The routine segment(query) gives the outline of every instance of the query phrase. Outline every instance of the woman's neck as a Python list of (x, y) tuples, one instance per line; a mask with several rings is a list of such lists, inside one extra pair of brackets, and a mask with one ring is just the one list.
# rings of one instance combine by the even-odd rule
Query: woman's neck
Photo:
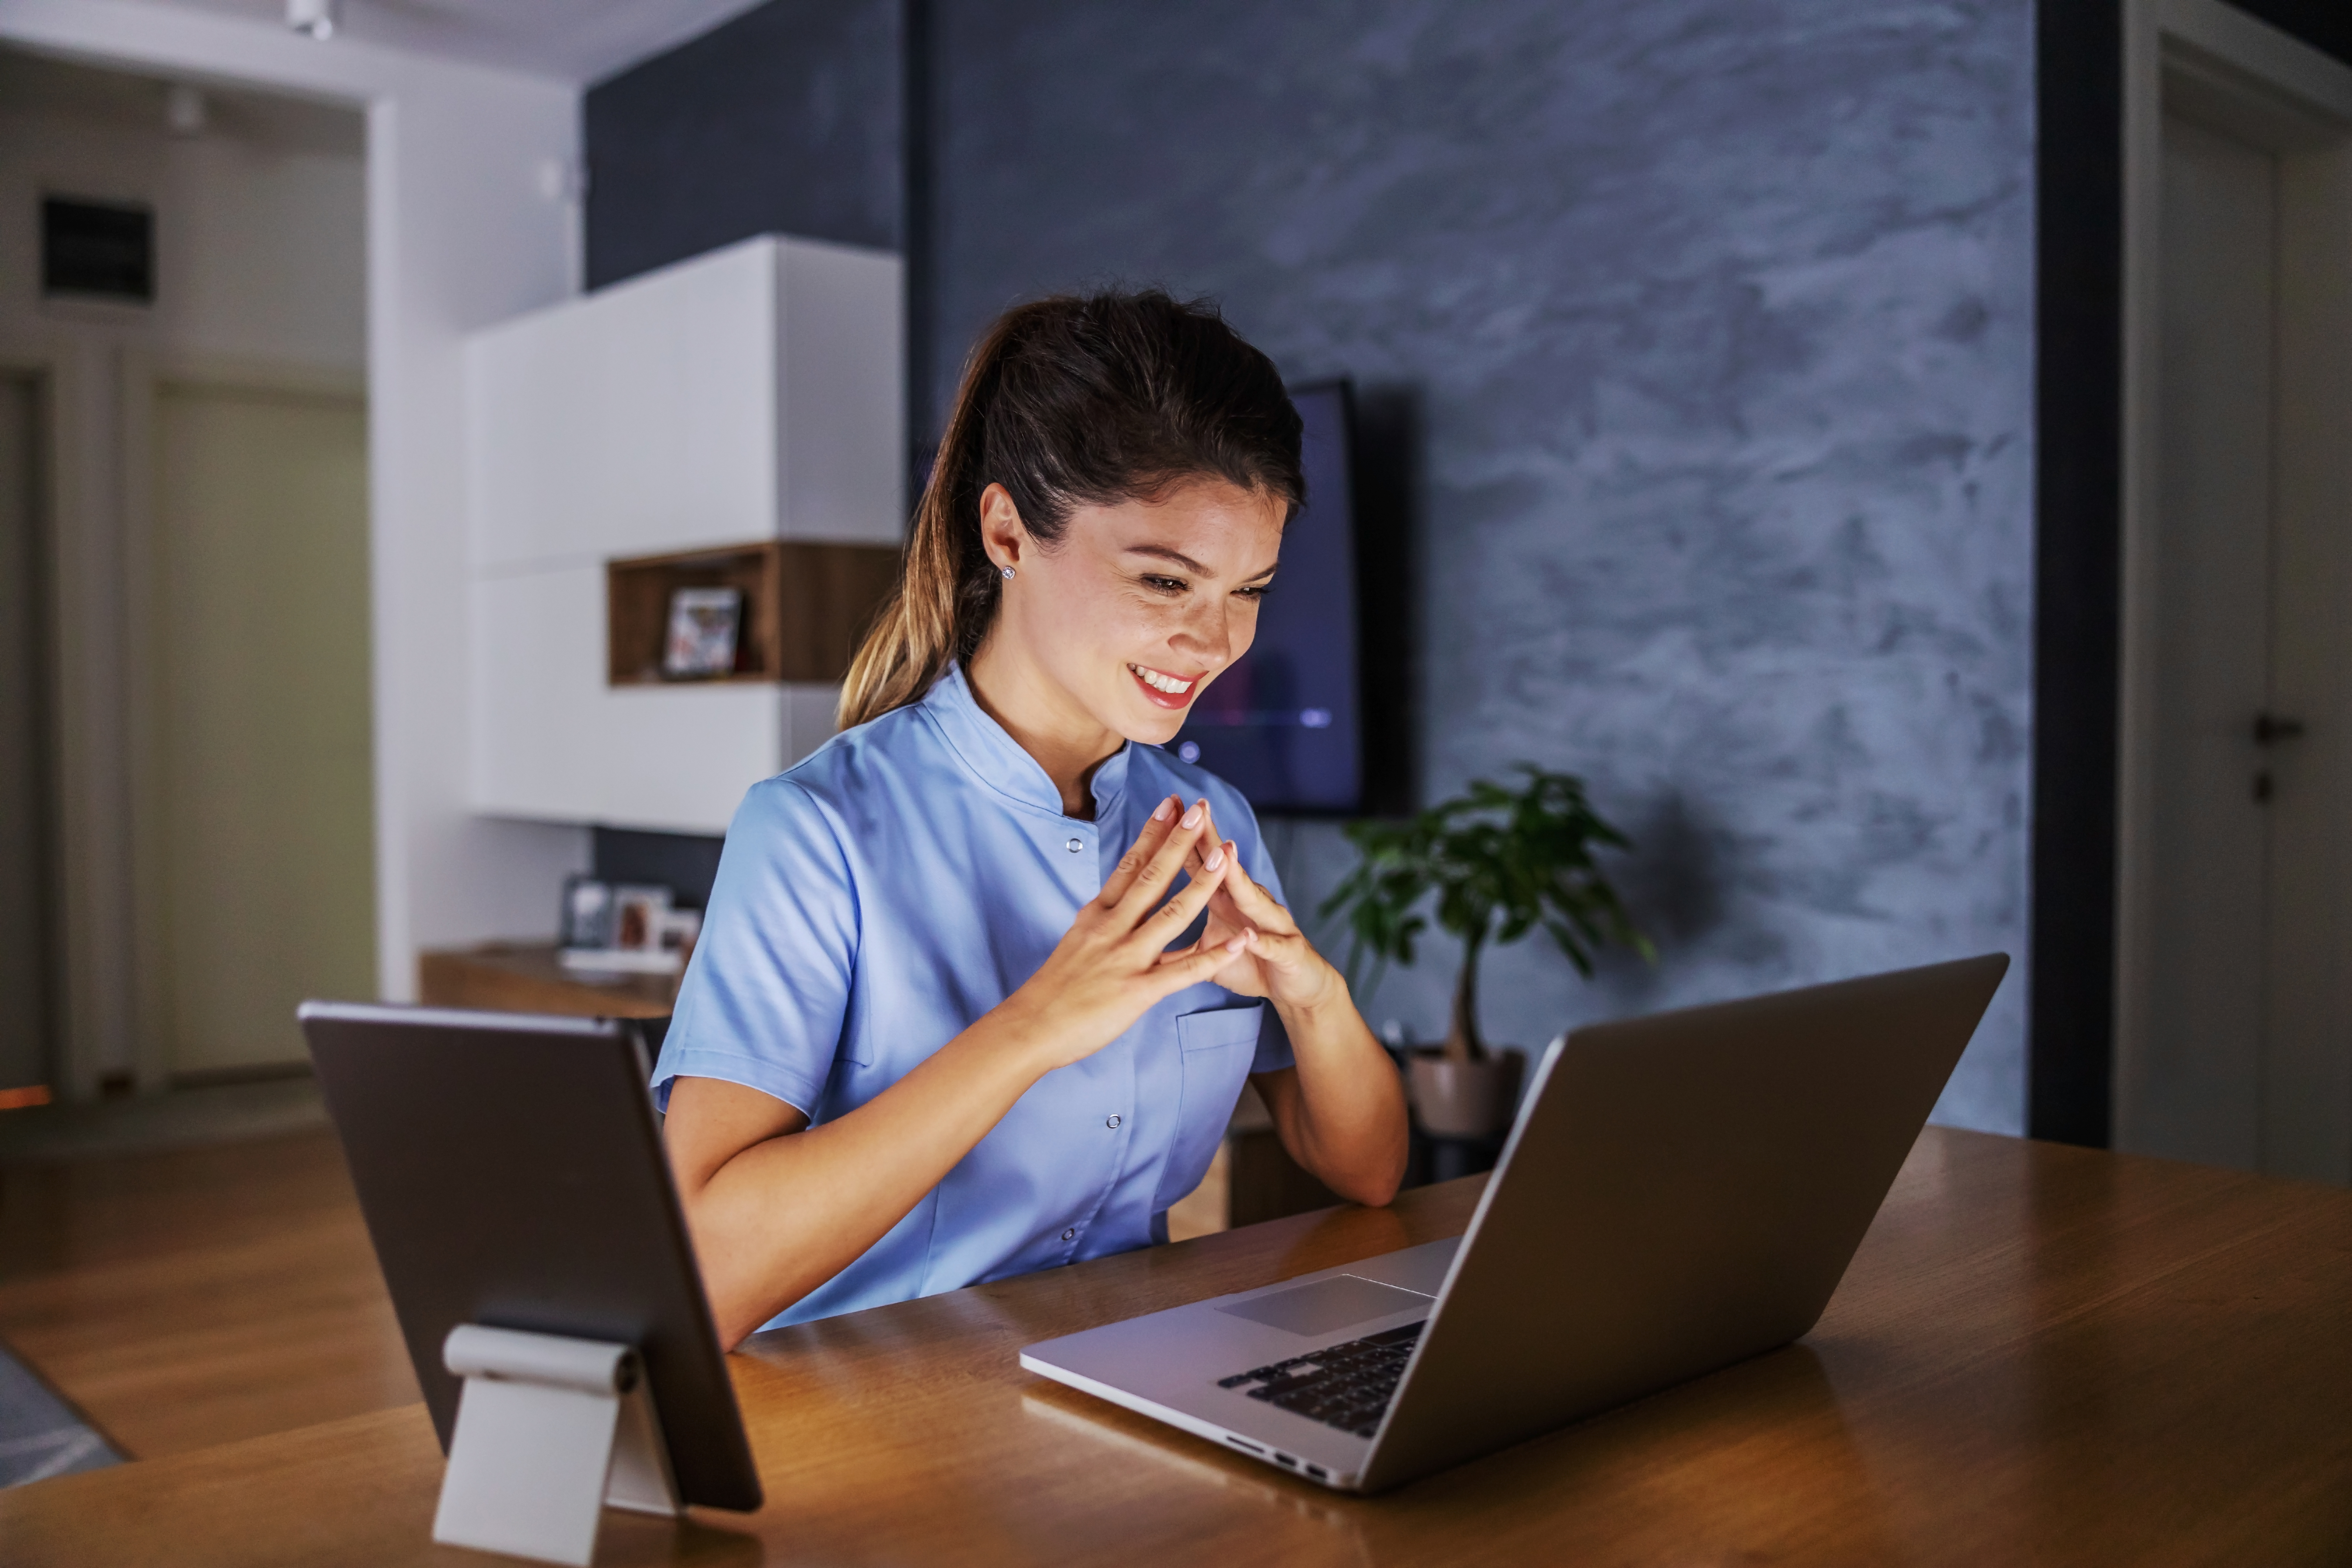
[(1103, 726), (1032, 664), (1009, 655), (992, 637), (971, 657), (964, 674), (977, 704), (1041, 765), (1059, 793), (1066, 814), (1086, 821), (1095, 816), (1090, 783), (1094, 771), (1125, 744), (1123, 737)]

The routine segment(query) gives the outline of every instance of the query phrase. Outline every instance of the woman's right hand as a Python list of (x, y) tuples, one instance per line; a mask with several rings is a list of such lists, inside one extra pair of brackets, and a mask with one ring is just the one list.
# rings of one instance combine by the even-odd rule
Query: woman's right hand
[(1173, 796), (1164, 801), (1094, 900), (1085, 905), (1045, 963), (997, 1010), (1022, 1026), (1021, 1034), (1041, 1051), (1043, 1071), (1082, 1060), (1130, 1027), (1150, 1007), (1179, 990), (1212, 978), (1248, 944), (1247, 930), (1208, 950), (1172, 954), (1165, 951), (1204, 909), (1233, 863), (1222, 845), (1209, 846), (1187, 886), (1171, 897), (1169, 892), (1199, 839), (1213, 829), (1204, 800), (1179, 816)]

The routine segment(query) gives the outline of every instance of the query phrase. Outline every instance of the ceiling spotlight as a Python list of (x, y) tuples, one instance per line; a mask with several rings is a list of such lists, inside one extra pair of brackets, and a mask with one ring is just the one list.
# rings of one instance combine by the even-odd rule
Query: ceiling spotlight
[(187, 138), (201, 135), (207, 127), (208, 107), (204, 93), (198, 89), (184, 82), (170, 86), (165, 96), (165, 120), (167, 128), (173, 136)]
[(289, 27), (315, 40), (325, 41), (334, 37), (340, 26), (341, 0), (286, 0), (286, 21)]

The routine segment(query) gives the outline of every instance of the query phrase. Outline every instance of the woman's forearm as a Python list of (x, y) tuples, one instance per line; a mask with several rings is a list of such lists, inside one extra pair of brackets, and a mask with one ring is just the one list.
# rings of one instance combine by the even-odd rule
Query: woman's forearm
[(1322, 1006), (1278, 1008), (1297, 1064), (1292, 1071), (1262, 1075), (1257, 1081), (1282, 1139), (1293, 1158), (1336, 1194), (1374, 1206), (1391, 1200), (1402, 1178), (1408, 1150), (1408, 1121), (1401, 1082), (1392, 1064), (1342, 988)]
[[(671, 1140), (682, 1199), (721, 1342), (731, 1347), (766, 1321), (839, 1273), (883, 1237), (981, 1141), (1050, 1065), (1022, 1046), (1020, 1016), (1001, 1008), (983, 1017), (865, 1106), (803, 1132), (805, 1119), (794, 1111), (777, 1131), (702, 1171), (694, 1148)], [(673, 1089), (670, 1126), (681, 1127), (680, 1112), (721, 1123), (731, 1108), (717, 1101), (759, 1091), (707, 1079), (680, 1079)]]

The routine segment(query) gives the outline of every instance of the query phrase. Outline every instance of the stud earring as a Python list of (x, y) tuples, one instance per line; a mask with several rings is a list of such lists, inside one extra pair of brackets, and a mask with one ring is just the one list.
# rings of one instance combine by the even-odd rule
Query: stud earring
[(1005, 580), (1012, 580), (1015, 575), (1015, 569), (1009, 564), (1001, 568), (1001, 576)]

